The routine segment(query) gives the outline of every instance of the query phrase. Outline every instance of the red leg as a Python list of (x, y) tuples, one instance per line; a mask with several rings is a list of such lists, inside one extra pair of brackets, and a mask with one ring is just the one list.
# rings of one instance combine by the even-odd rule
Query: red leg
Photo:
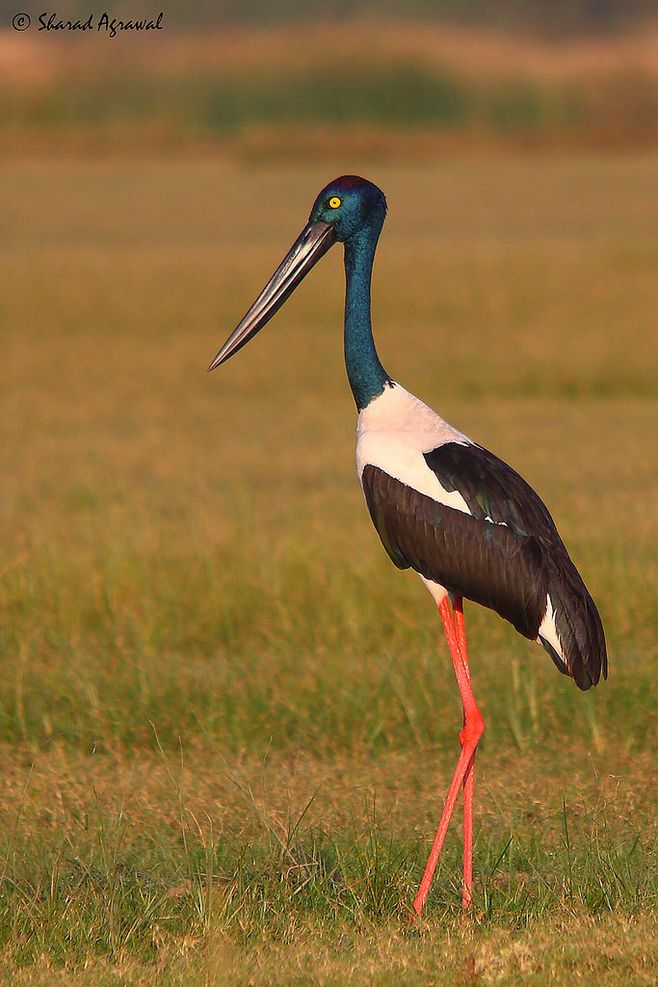
[[(456, 601), (456, 613), (454, 622), (447, 596), (439, 607), (464, 709), (464, 725), (459, 737), (462, 748), (446, 799), (442, 815), (421, 883), (413, 904), (416, 912), (420, 916), (428, 895), (432, 880), (460, 789), (467, 782), (465, 796), (467, 792), (469, 805), (468, 832), (469, 845), (468, 851), (465, 843), (464, 864), (465, 883), (463, 901), (466, 908), (470, 903), (472, 880), (472, 787), (473, 761), (476, 748), (484, 729), (483, 721), (472, 691), (465, 648), (465, 634), (463, 628), (463, 614), (461, 610), (461, 600)], [(463, 654), (460, 645), (460, 636), (462, 640)], [(467, 818), (465, 814), (465, 830)], [(466, 883), (468, 876), (468, 891)]]
[[(462, 905), (464, 909), (470, 909), (472, 901), (473, 839), (474, 770), (476, 753), (474, 751), (465, 774), (463, 785), (463, 885)], [(453, 604), (454, 622), (459, 649), (466, 675), (470, 684), (470, 677), (462, 597), (456, 597)], [(464, 709), (464, 728), (466, 724), (466, 715)]]
[(472, 901), (473, 865), (473, 814), (474, 780), (475, 750), (474, 750), (465, 774), (463, 785), (464, 811), (463, 828), (464, 849), (463, 870), (463, 884), (462, 905), (465, 910), (470, 909)]

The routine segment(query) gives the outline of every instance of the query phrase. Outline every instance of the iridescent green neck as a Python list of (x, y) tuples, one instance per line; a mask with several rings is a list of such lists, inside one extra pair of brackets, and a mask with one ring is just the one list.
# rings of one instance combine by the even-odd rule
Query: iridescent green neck
[(371, 280), (374, 257), (380, 229), (365, 229), (345, 242), (345, 260), (346, 288), (344, 345), (347, 374), (358, 411), (364, 409), (373, 399), (381, 394), (390, 380), (377, 355), (372, 332), (371, 317)]

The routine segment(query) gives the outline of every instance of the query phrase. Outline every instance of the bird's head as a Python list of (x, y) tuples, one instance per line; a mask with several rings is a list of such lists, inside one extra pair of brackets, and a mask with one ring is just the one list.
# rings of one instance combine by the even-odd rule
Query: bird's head
[(220, 349), (208, 369), (213, 370), (225, 362), (266, 325), (320, 258), (337, 242), (346, 243), (362, 235), (377, 238), (386, 214), (386, 200), (382, 191), (374, 184), (357, 176), (342, 176), (326, 186), (315, 200), (308, 222), (254, 303)]
[(336, 240), (344, 242), (364, 232), (379, 231), (386, 215), (386, 200), (382, 191), (375, 185), (367, 180), (357, 176), (342, 176), (329, 184), (319, 194), (312, 208), (309, 220), (312, 224), (319, 221), (333, 227)]

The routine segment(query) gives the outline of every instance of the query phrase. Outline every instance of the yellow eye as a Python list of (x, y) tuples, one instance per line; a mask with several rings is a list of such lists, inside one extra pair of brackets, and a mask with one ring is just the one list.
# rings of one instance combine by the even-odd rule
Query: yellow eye
[(342, 200), (337, 196), (333, 196), (329, 201), (329, 206), (333, 209), (338, 208), (342, 204)]

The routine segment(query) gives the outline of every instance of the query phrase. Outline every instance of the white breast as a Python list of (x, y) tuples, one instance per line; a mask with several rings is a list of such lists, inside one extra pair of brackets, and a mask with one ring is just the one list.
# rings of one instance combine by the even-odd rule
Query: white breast
[(384, 392), (358, 414), (356, 455), (357, 471), (360, 481), (365, 465), (373, 465), (409, 486), (445, 505), (470, 513), (463, 497), (456, 491), (446, 491), (422, 455), (448, 442), (470, 445), (472, 441), (445, 421), (426, 405), (399, 385), (385, 387)]

